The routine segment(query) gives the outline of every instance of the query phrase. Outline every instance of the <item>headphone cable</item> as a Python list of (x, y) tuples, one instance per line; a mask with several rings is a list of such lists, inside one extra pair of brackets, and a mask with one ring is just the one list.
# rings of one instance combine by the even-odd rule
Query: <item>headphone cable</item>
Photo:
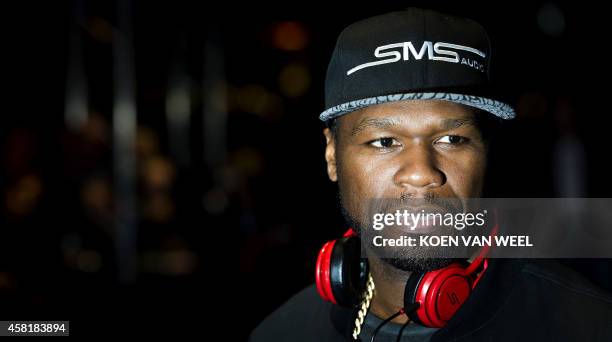
[[(409, 316), (413, 313), (419, 308), (420, 304), (417, 302), (418, 303), (413, 303), (407, 308), (409, 309), (404, 311), (406, 311), (406, 315)], [(410, 319), (405, 323), (404, 323), (398, 333), (398, 335), (396, 339), (396, 342), (400, 342), (404, 330), (408, 325), (411, 321)]]
[[(395, 318), (403, 314), (409, 315), (411, 314), (419, 308), (420, 304), (418, 303), (414, 303), (409, 306), (407, 311), (405, 308), (400, 309), (399, 311), (394, 314), (390, 316), (378, 325), (375, 329), (372, 335), (371, 340), (370, 342), (374, 342), (376, 337), (376, 336), (382, 327)], [(402, 327), (400, 331), (400, 336), (399, 334), (398, 338), (401, 337), (401, 334), (410, 321), (409, 319)]]
[(398, 316), (404, 313), (404, 309), (402, 308), (397, 312), (390, 316), (378, 325), (375, 329), (372, 335), (371, 340), (370, 342), (374, 342), (377, 334), (382, 327), (389, 322)]
[(396, 342), (400, 342), (403, 334), (404, 329), (407, 327), (410, 322), (410, 320), (408, 320), (405, 324), (404, 323), (398, 333), (396, 340)]

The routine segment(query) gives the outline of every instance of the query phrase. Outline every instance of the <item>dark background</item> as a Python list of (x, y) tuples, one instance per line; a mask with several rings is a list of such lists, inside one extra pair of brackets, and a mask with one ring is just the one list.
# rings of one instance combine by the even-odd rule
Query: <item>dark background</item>
[[(609, 174), (610, 144), (610, 66), (608, 16), (603, 8), (580, 2), (572, 5), (552, 2), (508, 3), (378, 1), (363, 3), (196, 3), (177, 1), (102, 1), (26, 2), (5, 6), (3, 26), (4, 94), (1, 134), (0, 320), (70, 319), (72, 335), (190, 333), (207, 337), (215, 327), (231, 339), (245, 339), (254, 326), (293, 293), (313, 282), (315, 257), (322, 242), (339, 236), (344, 229), (337, 207), (335, 186), (327, 180), (323, 155), (324, 141), (318, 116), (323, 109), (323, 80), (336, 37), (345, 26), (357, 20), (414, 5), (477, 19), (490, 33), (493, 43), (493, 78), (509, 102), (517, 108), (518, 118), (498, 132), (487, 185), (489, 194), (501, 197), (610, 197), (612, 190)], [(117, 99), (125, 87), (132, 90), (137, 124), (128, 146), (113, 146), (114, 132), (125, 126), (112, 118)], [(601, 286), (612, 289), (612, 276), (608, 260), (564, 260)], [(118, 59), (129, 62), (118, 73), (117, 42), (123, 40), (132, 52)], [(117, 162), (123, 157), (134, 161), (133, 167), (118, 173)], [(74, 125), (67, 113), (81, 115)], [(133, 183), (125, 182), (125, 174), (133, 176)]]

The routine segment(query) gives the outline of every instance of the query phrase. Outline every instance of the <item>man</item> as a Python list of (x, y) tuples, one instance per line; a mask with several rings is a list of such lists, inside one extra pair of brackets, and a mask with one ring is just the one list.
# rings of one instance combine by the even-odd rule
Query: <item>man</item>
[[(431, 208), (439, 205), (438, 199), (454, 199), (465, 205), (466, 199), (482, 197), (487, 161), (488, 141), (497, 120), (510, 119), (516, 115), (509, 105), (492, 99), (489, 94), (490, 45), (485, 29), (473, 21), (426, 10), (409, 9), (367, 19), (349, 26), (340, 34), (328, 70), (326, 81), (326, 109), (319, 118), (327, 123), (325, 157), (330, 180), (338, 183), (342, 210), (347, 222), (364, 239), (369, 222), (363, 213), (370, 213), (369, 203), (373, 199), (423, 199)], [(427, 258), (427, 249), (417, 256), (409, 249), (398, 249), (396, 254), (382, 255), (375, 249), (365, 247), (375, 292), (367, 301), (361, 299), (361, 308), (367, 312), (363, 321), (355, 318), (355, 310), (321, 301), (313, 285), (300, 292), (267, 318), (251, 335), (252, 341), (337, 341), (354, 338), (370, 340), (376, 330), (376, 341), (430, 341), (612, 340), (612, 299), (579, 276), (554, 262), (492, 259), (470, 296), (456, 313), (442, 326), (433, 327), (411, 322), (407, 315), (393, 315), (406, 306), (405, 295), (411, 274), (442, 269), (452, 263), (453, 259)], [(377, 328), (388, 317), (390, 322)], [(390, 236), (383, 230), (381, 236)]]

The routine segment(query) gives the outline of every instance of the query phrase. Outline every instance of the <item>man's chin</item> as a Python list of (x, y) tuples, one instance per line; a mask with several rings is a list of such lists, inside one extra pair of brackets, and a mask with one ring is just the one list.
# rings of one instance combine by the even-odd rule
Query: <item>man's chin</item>
[(443, 268), (449, 265), (454, 262), (458, 262), (458, 259), (446, 258), (380, 258), (383, 262), (399, 270), (407, 272), (426, 272), (435, 270)]

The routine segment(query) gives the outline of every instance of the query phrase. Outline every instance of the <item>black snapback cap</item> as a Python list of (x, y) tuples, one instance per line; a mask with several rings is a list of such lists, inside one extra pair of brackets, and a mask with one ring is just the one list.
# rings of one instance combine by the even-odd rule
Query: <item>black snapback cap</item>
[(426, 9), (410, 8), (406, 10), (377, 16), (354, 23), (343, 30), (338, 39), (328, 67), (325, 84), (325, 111), (320, 114), (320, 119), (326, 121), (365, 107), (387, 102), (407, 100), (444, 100), (478, 108), (504, 119), (512, 119), (516, 115), (511, 105), (492, 99), (489, 76), (491, 53), (489, 37), (483, 27), (473, 20), (456, 17)]

